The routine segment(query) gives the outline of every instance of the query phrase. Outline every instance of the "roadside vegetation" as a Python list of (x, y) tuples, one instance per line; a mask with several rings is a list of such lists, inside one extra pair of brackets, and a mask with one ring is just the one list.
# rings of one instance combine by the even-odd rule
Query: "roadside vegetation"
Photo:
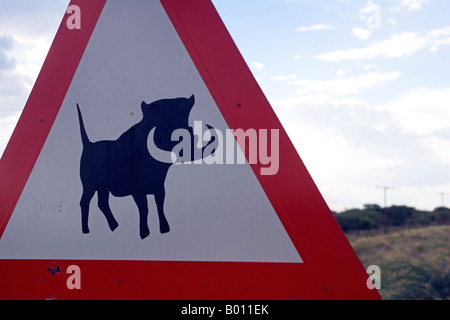
[(424, 211), (416, 209), (412, 207), (404, 206), (392, 206), (384, 209), (375, 204), (366, 204), (363, 209), (351, 209), (339, 213), (333, 212), (342, 229), (346, 233), (361, 235), (373, 235), (382, 232), (386, 233), (391, 231), (429, 226), (444, 225), (450, 224), (450, 209), (445, 207), (439, 207), (431, 211)]
[(384, 210), (375, 205), (367, 205), (362, 209), (354, 209), (339, 213), (334, 213), (355, 251), (365, 268), (371, 265), (378, 265), (381, 270), (381, 288), (379, 292), (383, 299), (390, 300), (450, 300), (450, 209), (442, 207), (430, 212), (417, 210), (413, 208), (404, 206), (393, 206)]

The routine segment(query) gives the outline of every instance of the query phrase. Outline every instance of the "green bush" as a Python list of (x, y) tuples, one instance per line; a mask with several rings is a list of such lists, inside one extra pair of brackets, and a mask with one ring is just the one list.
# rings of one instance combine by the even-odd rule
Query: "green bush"
[(334, 213), (335, 216), (339, 224), (344, 232), (376, 229), (386, 225), (388, 227), (393, 226), (397, 227), (426, 226), (440, 224), (445, 225), (450, 223), (450, 209), (445, 207), (439, 207), (432, 211), (421, 211), (412, 207), (404, 206), (393, 206), (382, 209), (378, 205), (370, 204), (366, 204), (363, 209), (354, 209), (346, 210), (340, 213)]
[(352, 209), (336, 214), (336, 218), (343, 231), (347, 232), (355, 230), (371, 230), (379, 227), (379, 215), (377, 212), (369, 210)]
[(437, 207), (432, 213), (435, 217), (436, 221), (440, 224), (446, 224), (450, 222), (450, 209), (445, 207)]
[(387, 221), (388, 225), (395, 226), (400, 226), (405, 225), (408, 219), (408, 218), (412, 217), (415, 210), (414, 208), (405, 206), (392, 206), (386, 209)]
[(392, 292), (391, 299), (394, 300), (450, 300), (450, 273), (448, 271), (439, 270), (427, 264), (413, 265), (406, 262), (400, 262), (385, 268), (383, 273), (384, 279), (384, 287)]

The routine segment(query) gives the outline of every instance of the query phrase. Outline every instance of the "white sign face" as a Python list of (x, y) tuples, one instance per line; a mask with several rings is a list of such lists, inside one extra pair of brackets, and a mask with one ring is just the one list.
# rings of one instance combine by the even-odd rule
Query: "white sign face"
[[(196, 99), (190, 112), (183, 114), (191, 128), (197, 120), (225, 133), (229, 129), (159, 1), (130, 1), (108, 0), (105, 6), (50, 133), (3, 235), (0, 241), (0, 259), (57, 259), (189, 261), (276, 262), (298, 263), (302, 261), (249, 164), (188, 164), (158, 166), (146, 160), (118, 173), (112, 179), (109, 175), (117, 169), (112, 163), (132, 149), (130, 143), (137, 143), (135, 133), (130, 141), (123, 138), (133, 128), (145, 129), (144, 122), (157, 119), (168, 102), (146, 114), (146, 107), (153, 108), (152, 102), (164, 99), (183, 98), (185, 104), (193, 94)], [(91, 143), (83, 142), (77, 105), (80, 109), (86, 134)], [(160, 226), (161, 219), (157, 202), (161, 204), (167, 223)], [(140, 179), (149, 183), (137, 190), (134, 183)], [(161, 124), (157, 122), (154, 137), (157, 146), (159, 128)], [(148, 219), (142, 217), (148, 203)], [(105, 152), (109, 152), (107, 162), (102, 163)], [(130, 144), (118, 146), (122, 138)], [(148, 235), (141, 220), (148, 224)], [(165, 196), (161, 197), (161, 189), (165, 190)], [(86, 217), (82, 219), (83, 209)]]

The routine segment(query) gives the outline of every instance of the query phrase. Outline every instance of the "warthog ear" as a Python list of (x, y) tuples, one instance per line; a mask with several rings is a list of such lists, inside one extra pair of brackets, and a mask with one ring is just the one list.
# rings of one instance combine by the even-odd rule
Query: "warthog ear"
[(155, 103), (148, 104), (143, 101), (142, 100), (141, 109), (144, 115), (149, 114), (155, 114), (159, 113), (160, 109), (159, 105), (158, 104), (154, 102)]
[(192, 110), (193, 107), (195, 103), (195, 98), (194, 94), (189, 98), (187, 100), (187, 106), (190, 112), (191, 109)]

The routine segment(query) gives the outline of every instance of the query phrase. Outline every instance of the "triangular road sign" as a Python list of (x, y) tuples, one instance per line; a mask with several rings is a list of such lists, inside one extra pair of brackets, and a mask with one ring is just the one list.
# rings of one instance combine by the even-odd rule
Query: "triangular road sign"
[(253, 77), (210, 1), (162, 0), (123, 1), (117, 0), (73, 0), (70, 5), (20, 119), (0, 163), (0, 273), (4, 276), (0, 288), (0, 298), (44, 298), (213, 299), (379, 299), (378, 291), (367, 288), (368, 276), (328, 208), (272, 109)]

